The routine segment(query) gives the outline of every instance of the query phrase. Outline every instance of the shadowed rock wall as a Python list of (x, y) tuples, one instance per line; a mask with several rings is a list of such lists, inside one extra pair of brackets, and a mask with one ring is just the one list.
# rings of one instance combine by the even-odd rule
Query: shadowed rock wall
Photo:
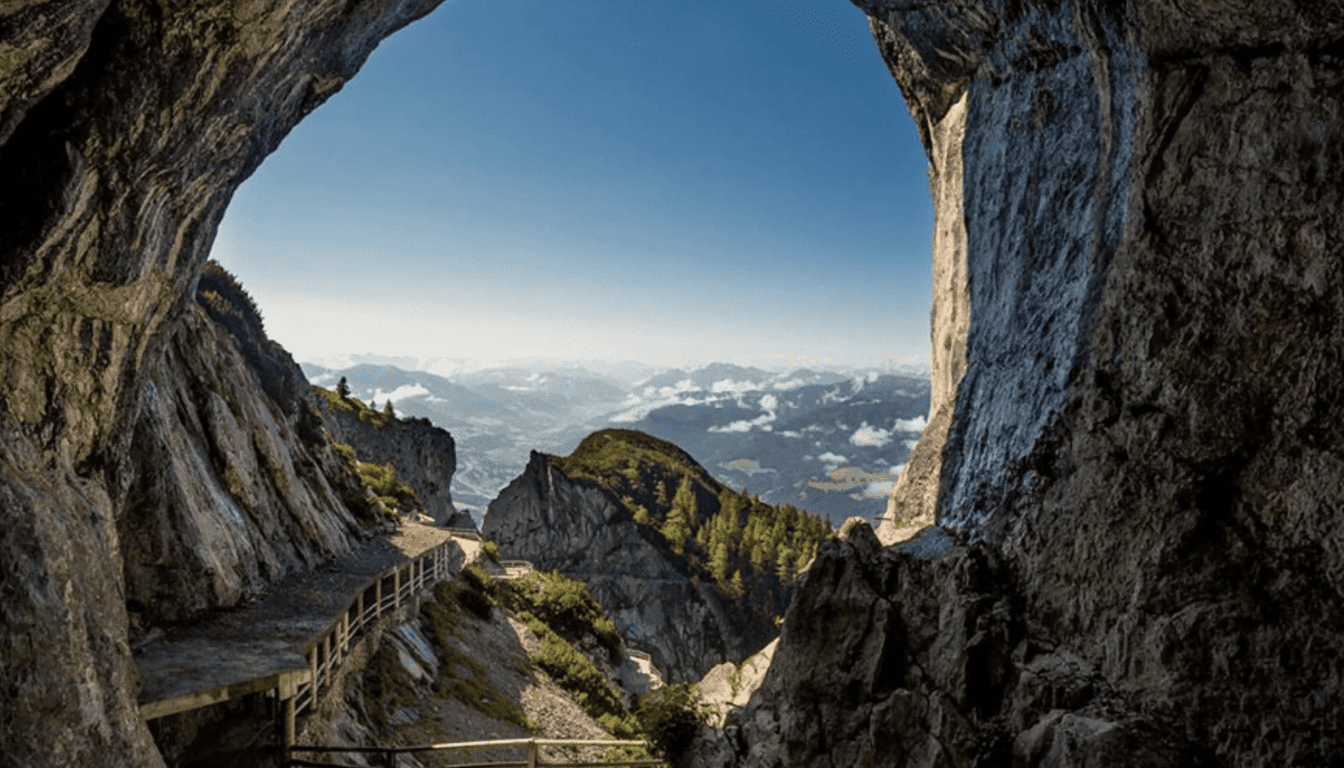
[[(1339, 2), (1046, 2), (889, 2), (859, 0), (925, 141), (935, 202), (934, 418), (890, 503), (896, 517), (937, 516), (938, 527), (885, 551), (859, 532), (821, 552), (788, 617), (770, 677), (741, 729), (703, 747), (704, 764), (775, 765), (1336, 766), (1344, 753), (1339, 684), (1344, 651), (1344, 413), (1340, 372), (1344, 357), (1344, 132), (1344, 5)], [(884, 522), (878, 533), (891, 542), (898, 526)]]
[(360, 460), (381, 463), (391, 463), (396, 471), (398, 480), (414, 489), (436, 524), (455, 527), (476, 527), (469, 515), (458, 512), (451, 498), (451, 480), (456, 468), (455, 443), (450, 433), (429, 423), (427, 419), (391, 419), (382, 428), (361, 420), (352, 412), (333, 409), (324, 403), (322, 407), (326, 424), (335, 440), (352, 446)]
[[(748, 594), (732, 598), (710, 579), (693, 578), (683, 559), (671, 553), (670, 545), (654, 527), (636, 523), (614, 492), (592, 481), (568, 478), (547, 456), (534, 451), (524, 473), (508, 485), (490, 505), (481, 528), (484, 537), (497, 542), (504, 557), (526, 559), (542, 570), (557, 570), (584, 583), (629, 643), (651, 654), (655, 665), (669, 682), (696, 682), (714, 666), (725, 661), (738, 663), (768, 644), (776, 632), (770, 617), (787, 603), (787, 592), (772, 575), (749, 575)], [(700, 510), (709, 508), (709, 499), (703, 499)]]
[[(125, 604), (142, 590), (123, 581), (123, 555), (147, 550), (119, 536), (138, 478), (134, 443), (155, 443), (144, 422), (179, 416), (154, 410), (154, 393), (182, 371), (150, 371), (172, 357), (172, 345), (201, 332), (190, 294), (231, 193), (302, 117), (341, 87), (383, 37), (433, 8), (435, 0), (345, 2), (300, 0), (272, 3), (162, 3), (149, 0), (38, 0), (0, 5), (0, 382), (0, 600), (5, 620), (0, 642), (0, 752), (13, 765), (161, 765), (137, 709)], [(185, 569), (206, 584), (215, 604), (226, 604), (266, 577), (267, 564), (216, 552)], [(337, 519), (308, 534), (309, 544), (275, 544), (281, 566), (342, 547), (349, 521)], [(181, 469), (198, 475), (182, 487), (209, 487), (210, 467), (191, 468), (190, 456), (172, 452)], [(301, 481), (299, 468), (283, 463), (263, 482)], [(242, 424), (239, 435), (255, 434), (255, 424)], [(172, 570), (171, 561), (147, 565)]]

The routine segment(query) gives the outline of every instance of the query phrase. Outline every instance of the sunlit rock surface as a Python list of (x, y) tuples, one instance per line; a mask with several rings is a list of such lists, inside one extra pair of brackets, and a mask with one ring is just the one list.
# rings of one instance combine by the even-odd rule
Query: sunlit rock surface
[(1344, 348), (1341, 263), (1344, 199), (1344, 4), (1337, 2), (855, 2), (871, 15), (874, 36), (906, 98), (930, 157), (930, 185), (937, 207), (934, 248), (934, 402), (931, 423), (891, 500), (894, 518), (936, 517), (939, 526), (887, 550), (857, 532), (821, 553), (789, 614), (771, 673), (740, 729), (704, 740), (705, 765), (1311, 766), (1336, 764), (1344, 750), (1340, 690), (1344, 641), (1344, 430), (1340, 377)]
[[(292, 542), (268, 542), (275, 552), (255, 559), (228, 550), (251, 545), (215, 530), (199, 541), (231, 541), (222, 552), (198, 552), (183, 562), (140, 560), (147, 547), (175, 555), (182, 531), (147, 532), (135, 543), (120, 540), (137, 489), (156, 485), (137, 473), (146, 466), (132, 446), (152, 444), (173, 452), (172, 486), (184, 494), (145, 502), (160, 507), (213, 497), (213, 470), (172, 447), (182, 432), (144, 434), (213, 413), (211, 423), (224, 429), (241, 415), (178, 397), (210, 390), (178, 379), (186, 370), (160, 368), (173, 345), (203, 343), (191, 293), (230, 195), (301, 118), (341, 87), (383, 37), (433, 8), (434, 0), (343, 2), (304, 0), (270, 4), (68, 0), (0, 3), (0, 381), (0, 556), (4, 631), (0, 638), (0, 752), (11, 765), (161, 765), (135, 703), (135, 682), (127, 632), (127, 601), (169, 590), (165, 573), (202, 585), (186, 603), (166, 602), (145, 609), (165, 618), (244, 595), (273, 568), (338, 550), (350, 526), (342, 519), (327, 520)], [(291, 482), (292, 498), (321, 492), (295, 463), (281, 460), (276, 473), (246, 482)], [(195, 415), (161, 411), (164, 398), (199, 409)], [(256, 436), (265, 425), (238, 422), (235, 437)], [(124, 581), (123, 555), (134, 558), (132, 583)], [(264, 441), (252, 447), (253, 456), (270, 456)], [(178, 519), (201, 520), (193, 507)], [(277, 535), (299, 536), (288, 523)]]
[[(630, 644), (650, 654), (656, 667), (669, 682), (696, 682), (719, 662), (744, 660), (769, 642), (775, 634), (770, 611), (784, 609), (786, 597), (777, 605), (753, 603), (760, 595), (734, 599), (724, 594), (713, 581), (694, 578), (656, 529), (635, 522), (612, 491), (592, 481), (570, 479), (544, 454), (533, 452), (526, 470), (494, 499), (482, 523), (482, 534), (497, 543), (505, 557), (529, 560), (541, 570), (556, 570), (584, 582)], [(772, 602), (785, 592), (776, 586), (761, 589)]]

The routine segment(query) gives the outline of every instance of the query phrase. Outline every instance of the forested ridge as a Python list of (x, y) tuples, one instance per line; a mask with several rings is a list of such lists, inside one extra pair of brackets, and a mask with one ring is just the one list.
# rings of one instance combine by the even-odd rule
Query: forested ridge
[(656, 530), (699, 577), (711, 579), (727, 592), (741, 595), (746, 577), (772, 572), (781, 582), (790, 582), (811, 560), (820, 541), (834, 535), (830, 520), (789, 505), (767, 504), (744, 489), (738, 491), (716, 480), (685, 451), (666, 441), (633, 430), (607, 429), (590, 434), (568, 457), (553, 457), (553, 463), (570, 479), (587, 479), (605, 486), (616, 495), (636, 522)]

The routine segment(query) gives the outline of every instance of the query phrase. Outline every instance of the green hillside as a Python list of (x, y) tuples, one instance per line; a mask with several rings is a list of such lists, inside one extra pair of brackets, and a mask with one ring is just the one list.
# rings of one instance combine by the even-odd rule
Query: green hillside
[(673, 553), (685, 558), (693, 571), (713, 579), (724, 591), (741, 594), (745, 577), (769, 572), (788, 583), (814, 557), (818, 543), (834, 534), (829, 520), (787, 504), (776, 506), (720, 483), (686, 452), (671, 443), (635, 430), (605, 429), (586, 437), (568, 457), (552, 457), (552, 463), (571, 479), (586, 479), (605, 486), (619, 498), (634, 521), (658, 531), (667, 541)]

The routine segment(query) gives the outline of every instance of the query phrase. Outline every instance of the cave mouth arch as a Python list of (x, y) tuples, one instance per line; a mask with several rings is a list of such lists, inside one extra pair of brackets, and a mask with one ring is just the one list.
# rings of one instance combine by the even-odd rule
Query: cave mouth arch
[(267, 316), (268, 330), (300, 360), (366, 350), (400, 358), (657, 355), (674, 364), (702, 355), (783, 366), (817, 363), (927, 366), (932, 207), (925, 180), (927, 160), (860, 10), (841, 0), (801, 12), (719, 8), (710, 4), (606, 13), (595, 3), (564, 11), (502, 8), (453, 1), (386, 40), (344, 90), (307, 118), (236, 194), (219, 230), (213, 254), (253, 291)]

